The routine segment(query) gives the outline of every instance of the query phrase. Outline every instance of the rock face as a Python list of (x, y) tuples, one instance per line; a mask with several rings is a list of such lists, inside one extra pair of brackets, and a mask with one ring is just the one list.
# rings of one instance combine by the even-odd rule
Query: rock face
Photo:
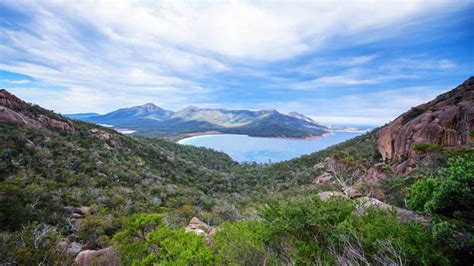
[(7, 91), (1, 88), (0, 93), (0, 106), (3, 106), (9, 109), (16, 111), (20, 111), (30, 106), (27, 103), (22, 100), (11, 94)]
[(47, 115), (37, 113), (38, 110), (34, 110), (36, 109), (25, 102), (3, 89), (0, 92), (0, 123), (5, 123), (18, 125), (33, 128), (51, 127), (58, 128), (64, 130), (70, 131), (74, 131), (75, 129), (73, 122), (67, 119), (60, 120), (50, 117)]
[(214, 242), (212, 236), (216, 231), (215, 227), (210, 226), (205, 223), (201, 221), (196, 217), (193, 217), (190, 221), (188, 225), (185, 229), (185, 232), (192, 232), (199, 235), (203, 235), (205, 239), (207, 245), (213, 246)]
[(366, 183), (373, 183), (377, 184), (378, 183), (382, 180), (386, 178), (387, 176), (386, 172), (377, 165), (373, 166), (368, 169), (366, 174), (363, 178), (363, 181)]
[(311, 187), (315, 188), (319, 185), (325, 185), (332, 184), (333, 182), (333, 178), (332, 174), (328, 173), (329, 172), (324, 172), (324, 173), (315, 178), (311, 183)]
[(396, 173), (404, 173), (409, 172), (414, 161), (415, 153), (412, 146), (419, 143), (425, 143), (438, 144), (444, 146), (457, 146), (473, 142), (471, 134), (474, 130), (474, 77), (471, 77), (461, 85), (451, 91), (441, 95), (429, 102), (413, 108), (400, 116), (379, 131), (378, 136), (378, 148), (384, 160), (392, 165)]
[(39, 128), (42, 126), (39, 122), (32, 119), (20, 113), (14, 111), (10, 109), (3, 106), (0, 106), (0, 123), (17, 124), (15, 125), (25, 126), (33, 128)]
[(108, 266), (120, 266), (120, 260), (118, 255), (114, 247), (109, 247), (104, 249), (98, 250), (86, 250), (82, 251), (76, 256), (75, 261), (79, 266), (99, 265)]
[(74, 255), (78, 254), (82, 249), (82, 245), (81, 244), (76, 242), (73, 242), (69, 244), (66, 249), (66, 253), (73, 256)]

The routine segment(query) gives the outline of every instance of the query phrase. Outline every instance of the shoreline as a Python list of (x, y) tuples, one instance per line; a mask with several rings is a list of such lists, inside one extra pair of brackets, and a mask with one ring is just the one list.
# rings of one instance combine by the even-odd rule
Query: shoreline
[(315, 135), (310, 135), (302, 137), (277, 137), (267, 136), (269, 137), (263, 136), (254, 136), (242, 134), (230, 134), (214, 131), (216, 132), (203, 132), (190, 134), (187, 136), (179, 136), (173, 141), (176, 143), (185, 145), (187, 145), (181, 142), (184, 140), (194, 138), (209, 136), (228, 135), (237, 135), (250, 137), (255, 138), (261, 138), (280, 139), (291, 140), (304, 141), (308, 141), (315, 140), (334, 134), (334, 132), (328, 132), (323, 134), (319, 136)]

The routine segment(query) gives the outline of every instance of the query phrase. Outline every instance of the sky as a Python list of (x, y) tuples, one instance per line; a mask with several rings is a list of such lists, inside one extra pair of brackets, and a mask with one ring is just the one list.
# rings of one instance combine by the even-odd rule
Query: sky
[(455, 87), (474, 74), (474, 1), (374, 1), (131, 1), (56, 1), (0, 0), (0, 88), (4, 88), (25, 100), (64, 114), (90, 112), (106, 113), (119, 108), (140, 105), (150, 102), (169, 110), (177, 110), (190, 105), (211, 108), (242, 109), (276, 109), (282, 112), (298, 111), (326, 124), (383, 125), (407, 110)]

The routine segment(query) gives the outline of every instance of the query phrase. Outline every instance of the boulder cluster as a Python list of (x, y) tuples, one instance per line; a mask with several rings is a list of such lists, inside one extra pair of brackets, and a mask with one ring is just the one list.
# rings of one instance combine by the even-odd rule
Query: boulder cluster
[(119, 257), (114, 247), (112, 246), (98, 250), (88, 249), (87, 244), (76, 242), (75, 232), (81, 229), (80, 228), (84, 218), (92, 213), (92, 209), (86, 206), (78, 207), (67, 206), (63, 208), (70, 214), (68, 220), (69, 226), (68, 230), (70, 234), (68, 238), (61, 241), (57, 244), (58, 250), (74, 257), (77, 264), (81, 266), (96, 265), (106, 265), (111, 266), (120, 265)]
[(340, 193), (350, 198), (357, 198), (363, 196), (362, 190), (378, 198), (380, 194), (377, 188), (380, 185), (381, 181), (387, 178), (387, 170), (383, 168), (383, 164), (377, 164), (371, 167), (367, 170), (357, 164), (353, 164), (342, 162), (335, 158), (327, 157), (322, 162), (315, 165), (314, 168), (323, 173), (313, 179), (310, 185), (310, 189), (313, 190), (326, 186), (337, 185), (341, 187)]

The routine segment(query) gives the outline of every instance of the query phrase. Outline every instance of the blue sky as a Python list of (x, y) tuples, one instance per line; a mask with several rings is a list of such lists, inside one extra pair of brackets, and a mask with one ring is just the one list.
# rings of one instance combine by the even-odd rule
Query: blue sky
[(124, 107), (152, 102), (164, 108), (176, 110), (192, 104), (201, 107), (237, 109), (276, 109), (283, 112), (298, 111), (327, 124), (384, 124), (406, 110), (456, 86), (474, 73), (474, 1), (302, 1), (298, 2), (270, 1), (189, 2), (179, 1), (37, 1), (0, 0), (0, 86), (28, 101), (62, 113), (93, 112), (103, 113)]

